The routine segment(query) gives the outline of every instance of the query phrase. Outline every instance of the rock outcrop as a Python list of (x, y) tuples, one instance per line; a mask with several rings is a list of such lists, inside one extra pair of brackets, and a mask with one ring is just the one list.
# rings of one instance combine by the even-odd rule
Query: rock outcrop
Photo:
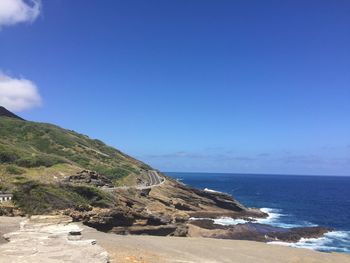
[(333, 230), (332, 229), (321, 227), (306, 227), (286, 228), (276, 227), (268, 225), (255, 223), (249, 223), (226, 226), (216, 224), (211, 220), (194, 220), (189, 223), (188, 237), (202, 237), (226, 239), (249, 240), (265, 242), (279, 241), (288, 242), (296, 242), (303, 238), (317, 238), (322, 237), (326, 233)]
[[(230, 196), (226, 194), (215, 192), (208, 192), (189, 187), (163, 175), (166, 181), (159, 186), (145, 189), (134, 187), (118, 187), (111, 189), (104, 189), (115, 198), (116, 202), (115, 207), (109, 208), (95, 208), (87, 210), (68, 209), (65, 213), (73, 218), (74, 221), (81, 221), (85, 224), (102, 231), (120, 234), (140, 234), (182, 236), (186, 236), (188, 229), (187, 223), (191, 217), (198, 216), (211, 218), (223, 216), (240, 217), (254, 216), (255, 217), (263, 217), (267, 215), (256, 209), (250, 209), (245, 207)], [(89, 177), (81, 176), (76, 177), (71, 177), (70, 182), (79, 183), (87, 182), (94, 183)], [(87, 174), (85, 171), (81, 174)]]
[[(119, 187), (108, 190), (118, 201), (116, 208), (94, 209), (87, 211), (67, 210), (66, 214), (71, 216), (76, 221), (81, 221), (85, 224), (102, 231), (125, 235), (129, 234), (142, 235), (175, 236), (206, 237), (225, 239), (241, 239), (265, 242), (276, 241), (295, 242), (303, 238), (315, 238), (320, 237), (331, 229), (318, 227), (292, 228), (288, 229), (255, 223), (254, 218), (264, 217), (268, 215), (257, 209), (247, 208), (227, 194), (218, 192), (201, 190), (190, 187), (164, 176), (165, 181), (162, 185), (150, 188), (146, 190), (135, 187)], [(227, 217), (244, 219), (250, 223), (227, 226), (215, 224), (212, 218)], [(203, 218), (200, 220), (193, 220), (193, 218)]]
[(74, 184), (86, 184), (91, 185), (97, 187), (105, 187), (110, 188), (114, 186), (111, 180), (105, 176), (101, 175), (96, 172), (87, 170), (82, 170), (82, 171), (77, 173), (77, 174), (69, 176), (65, 178), (65, 182), (73, 183)]

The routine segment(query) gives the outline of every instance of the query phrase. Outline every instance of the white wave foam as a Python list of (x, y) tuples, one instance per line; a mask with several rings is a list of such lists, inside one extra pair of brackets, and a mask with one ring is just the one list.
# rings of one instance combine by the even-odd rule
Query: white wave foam
[(231, 225), (244, 224), (249, 222), (249, 221), (242, 219), (235, 219), (227, 217), (220, 217), (222, 218), (214, 219), (214, 223), (216, 224), (223, 225)]
[(264, 218), (257, 218), (249, 217), (248, 220), (242, 219), (235, 219), (227, 217), (222, 217), (217, 219), (213, 219), (215, 224), (226, 225), (232, 225), (243, 224), (251, 222), (256, 223), (271, 225), (271, 226), (289, 228), (300, 226), (301, 225), (282, 223), (284, 222), (279, 221), (279, 219), (285, 215), (281, 214), (280, 211), (281, 210), (269, 208), (261, 208), (260, 210), (263, 212), (268, 214), (268, 217)]
[[(313, 250), (328, 252), (337, 252), (350, 253), (350, 231), (332, 231), (327, 233), (323, 237), (317, 238), (301, 238), (298, 242), (292, 243), (277, 241), (267, 242), (270, 244), (288, 246), (298, 248), (303, 248)], [(263, 219), (259, 218), (239, 219), (235, 219), (227, 217), (224, 217), (216, 219), (212, 219), (215, 224), (224, 225), (231, 225), (244, 224), (250, 222), (250, 219), (258, 223), (287, 228), (292, 227), (300, 226), (301, 225), (286, 224), (279, 221), (284, 215), (280, 213), (278, 209), (262, 208), (261, 210), (266, 213), (268, 213), (268, 217)], [(190, 220), (201, 220), (208, 219), (210, 218), (190, 218)]]
[(341, 239), (342, 239), (342, 240), (350, 242), (350, 231), (332, 231), (327, 233), (324, 235), (330, 238)]
[(302, 224), (298, 224), (284, 223), (281, 219), (282, 217), (286, 217), (287, 215), (280, 213), (280, 209), (264, 208), (259, 209), (263, 212), (268, 214), (269, 215), (265, 218), (258, 218), (248, 217), (248, 219), (236, 219), (228, 217), (222, 217), (217, 219), (213, 219), (215, 224), (224, 225), (233, 225), (249, 223), (249, 222), (270, 225), (276, 227), (289, 228), (307, 226), (317, 226), (317, 225), (309, 223), (310, 222), (303, 222)]
[(215, 219), (209, 218), (200, 218), (192, 217), (188, 219), (191, 220), (214, 220), (212, 221), (216, 224), (223, 225), (232, 225), (243, 224), (248, 223), (248, 221), (243, 219), (235, 219), (227, 217), (223, 217)]
[(208, 192), (217, 193), (221, 193), (221, 192), (207, 188), (205, 188), (204, 191)]
[(315, 250), (328, 252), (332, 251), (350, 253), (350, 231), (334, 231), (326, 233), (323, 237), (317, 238), (303, 238), (299, 240), (299, 241), (295, 243), (291, 243), (278, 241), (269, 242), (269, 244), (288, 246), (292, 247), (309, 249), (311, 250)]
[(297, 224), (293, 223), (284, 223), (282, 219), (280, 218), (287, 217), (289, 216), (280, 212), (282, 211), (278, 209), (268, 208), (261, 208), (260, 210), (263, 212), (268, 214), (268, 218), (254, 218), (256, 223), (265, 224), (277, 227), (288, 228), (298, 227), (302, 227), (309, 226), (307, 227), (314, 226), (318, 226), (316, 225), (308, 222), (304, 222)]

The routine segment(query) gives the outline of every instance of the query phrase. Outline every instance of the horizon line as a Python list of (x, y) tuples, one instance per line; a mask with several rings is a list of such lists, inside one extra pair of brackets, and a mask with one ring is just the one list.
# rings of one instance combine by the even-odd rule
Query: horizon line
[(290, 174), (272, 173), (251, 173), (243, 172), (245, 173), (231, 172), (194, 172), (176, 171), (163, 171), (163, 173), (177, 173), (204, 174), (223, 174), (242, 175), (272, 175), (291, 176), (304, 176), (323, 177), (350, 177), (350, 175), (329, 175), (323, 174), (325, 175), (319, 174), (320, 175), (314, 174)]

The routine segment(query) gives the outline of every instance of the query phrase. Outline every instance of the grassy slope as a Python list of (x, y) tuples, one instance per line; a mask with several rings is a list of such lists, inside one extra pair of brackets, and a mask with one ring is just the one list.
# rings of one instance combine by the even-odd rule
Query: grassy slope
[(29, 205), (28, 213), (37, 213), (46, 212), (52, 209), (57, 209), (79, 205), (91, 205), (104, 206), (112, 200), (97, 189), (89, 188), (84, 190), (70, 187), (63, 187), (58, 183), (64, 176), (73, 174), (83, 169), (94, 170), (109, 177), (117, 184), (128, 176), (138, 175), (145, 170), (152, 169), (147, 165), (130, 157), (98, 140), (91, 139), (87, 136), (49, 124), (31, 122), (5, 117), (0, 117), (0, 190), (15, 192), (15, 201), (19, 207), (25, 208)]

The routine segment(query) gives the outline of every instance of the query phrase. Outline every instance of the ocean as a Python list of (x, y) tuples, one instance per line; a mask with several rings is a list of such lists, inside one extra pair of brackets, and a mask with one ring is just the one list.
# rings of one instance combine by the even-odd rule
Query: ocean
[[(237, 174), (201, 173), (178, 173), (168, 172), (166, 174), (196, 188), (213, 190), (227, 193), (231, 195), (246, 206), (260, 208), (269, 214), (268, 218), (259, 220), (260, 223), (283, 227), (316, 226), (324, 226), (334, 228), (335, 230), (326, 234), (323, 238), (303, 239), (296, 243), (272, 242), (282, 245), (305, 248), (327, 252), (337, 252), (350, 253), (350, 177), (332, 176), (312, 176)], [(215, 221), (217, 223), (226, 225), (244, 223), (242, 220), (234, 220), (230, 218), (221, 218)]]

